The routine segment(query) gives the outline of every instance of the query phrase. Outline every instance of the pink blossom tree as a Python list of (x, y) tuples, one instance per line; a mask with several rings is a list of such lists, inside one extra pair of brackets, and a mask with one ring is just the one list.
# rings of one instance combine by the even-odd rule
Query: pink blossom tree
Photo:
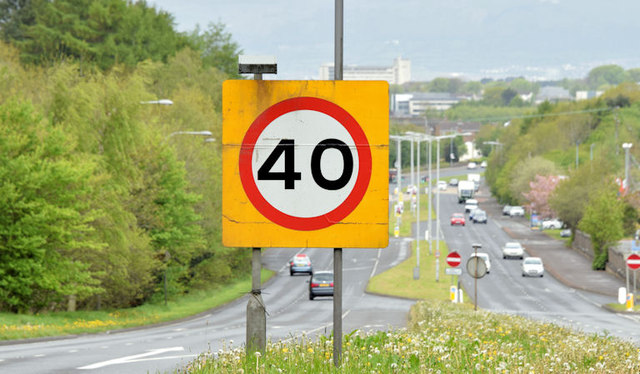
[(530, 182), (529, 183), (530, 191), (522, 195), (530, 202), (526, 205), (531, 211), (535, 211), (543, 218), (551, 218), (555, 216), (555, 212), (551, 208), (549, 204), (549, 199), (561, 179), (557, 176), (550, 175), (546, 176), (536, 175), (535, 180)]

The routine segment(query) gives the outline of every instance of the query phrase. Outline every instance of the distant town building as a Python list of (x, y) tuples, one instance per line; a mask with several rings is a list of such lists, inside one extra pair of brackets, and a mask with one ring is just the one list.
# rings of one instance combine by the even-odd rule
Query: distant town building
[[(399, 58), (394, 59), (393, 66), (362, 66), (352, 65), (343, 67), (343, 80), (383, 80), (393, 84), (403, 84), (411, 80), (411, 62), (407, 59)], [(334, 63), (328, 63), (321, 66), (319, 72), (319, 80), (334, 80)]]
[(562, 101), (572, 101), (573, 99), (569, 91), (561, 87), (555, 86), (545, 86), (540, 88), (540, 92), (536, 95), (535, 104), (537, 105), (546, 101), (550, 102), (555, 103)]
[(446, 92), (421, 92), (415, 93), (392, 94), (390, 99), (391, 101), (390, 106), (392, 116), (397, 116), (401, 117), (406, 116), (412, 117), (421, 116), (428, 110), (434, 110), (443, 111), (449, 109), (454, 105), (465, 99)]
[(600, 96), (605, 92), (603, 91), (576, 91), (576, 99), (577, 101), (590, 99), (599, 97)]

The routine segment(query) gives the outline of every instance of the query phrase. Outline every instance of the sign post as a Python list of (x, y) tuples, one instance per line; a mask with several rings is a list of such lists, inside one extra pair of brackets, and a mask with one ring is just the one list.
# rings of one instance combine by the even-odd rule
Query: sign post
[[(628, 256), (626, 261), (628, 268), (632, 270), (633, 272), (633, 290), (634, 290), (632, 295), (636, 295), (637, 293), (636, 284), (637, 286), (636, 275), (636, 271), (640, 266), (640, 255), (636, 254), (637, 253), (633, 253)], [(628, 287), (627, 285), (627, 289), (629, 289)]]
[[(223, 192), (222, 211), (223, 245), (230, 247), (250, 247), (257, 251), (265, 247), (317, 247), (334, 249), (334, 344), (341, 343), (342, 248), (385, 248), (388, 244), (388, 134), (388, 83), (381, 81), (283, 81), (254, 79), (225, 81), (223, 85)], [(341, 350), (333, 354), (339, 362)]]

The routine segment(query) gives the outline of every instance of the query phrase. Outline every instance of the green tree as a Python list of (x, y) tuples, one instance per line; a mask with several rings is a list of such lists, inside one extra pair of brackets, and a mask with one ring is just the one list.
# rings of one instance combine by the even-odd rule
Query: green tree
[(223, 72), (231, 78), (240, 78), (238, 71), (238, 55), (242, 53), (237, 43), (233, 41), (231, 34), (225, 31), (225, 25), (218, 23), (209, 23), (208, 28), (202, 32), (198, 26), (188, 37), (189, 42), (194, 50), (200, 51), (202, 62), (205, 68), (214, 67)]
[(613, 244), (623, 237), (623, 221), (624, 209), (623, 205), (616, 195), (616, 190), (614, 185), (608, 185), (593, 196), (585, 210), (584, 216), (578, 225), (579, 229), (589, 234), (591, 239), (595, 256), (592, 265), (593, 270), (604, 270), (608, 259), (608, 246)]
[(587, 83), (591, 89), (597, 89), (605, 85), (610, 85), (614, 86), (619, 84), (629, 79), (626, 71), (621, 67), (617, 65), (604, 65), (595, 68), (591, 70), (588, 74), (586, 79)]
[(44, 120), (34, 113), (30, 105), (11, 102), (0, 105), (0, 177), (3, 181), (0, 191), (0, 209), (3, 213), (0, 217), (0, 305), (2, 309), (17, 312), (38, 311), (56, 304), (64, 303), (67, 296), (86, 298), (101, 291), (96, 276), (87, 263), (80, 261), (77, 254), (85, 250), (102, 251), (105, 245), (98, 241), (90, 223), (100, 217), (100, 212), (93, 210), (88, 202), (93, 191), (91, 181), (96, 165), (91, 156), (74, 153), (74, 142), (62, 129), (49, 126)]
[(554, 163), (539, 156), (527, 158), (519, 162), (514, 169), (512, 174), (510, 188), (511, 192), (511, 196), (515, 197), (518, 201), (524, 201), (526, 194), (532, 189), (530, 184), (536, 180), (536, 176), (546, 176), (557, 175), (558, 171)]

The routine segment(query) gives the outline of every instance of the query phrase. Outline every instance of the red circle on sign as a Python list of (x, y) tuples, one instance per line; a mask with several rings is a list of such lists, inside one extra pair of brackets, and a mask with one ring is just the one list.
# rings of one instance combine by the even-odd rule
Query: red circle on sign
[(461, 261), (461, 256), (456, 252), (452, 252), (447, 255), (446, 260), (447, 264), (452, 267), (456, 267), (460, 265)]
[[(243, 187), (249, 199), (257, 210), (269, 220), (281, 226), (294, 230), (307, 231), (323, 229), (339, 222), (351, 213), (357, 206), (365, 195), (370, 181), (371, 173), (372, 159), (368, 141), (364, 132), (358, 123), (346, 110), (335, 104), (323, 99), (311, 97), (299, 97), (285, 100), (275, 104), (268, 108), (256, 118), (247, 131), (242, 142), (239, 159), (239, 173)], [(255, 145), (264, 129), (280, 116), (291, 112), (305, 110), (320, 112), (331, 117), (343, 126), (355, 142), (359, 161), (358, 173), (355, 184), (351, 192), (343, 202), (331, 211), (321, 215), (312, 217), (298, 217), (281, 212), (268, 202), (260, 192), (253, 177), (252, 160)]]
[(640, 268), (640, 256), (636, 254), (633, 254), (629, 255), (626, 262), (628, 267), (633, 270)]

